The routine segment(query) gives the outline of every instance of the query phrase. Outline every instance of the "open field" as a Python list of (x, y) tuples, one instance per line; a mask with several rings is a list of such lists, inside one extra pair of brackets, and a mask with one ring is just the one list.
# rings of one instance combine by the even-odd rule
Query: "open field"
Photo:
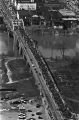
[[(79, 104), (79, 71), (78, 73), (79, 67), (77, 63), (77, 68), (75, 64), (74, 62), (73, 66), (75, 66), (75, 67), (72, 68), (72, 63), (67, 61), (64, 61), (64, 64), (61, 59), (60, 62), (58, 59), (58, 61), (54, 61), (50, 62), (48, 61), (49, 68), (51, 69), (55, 82), (56, 83), (58, 88), (59, 88), (59, 90), (62, 95), (64, 99), (68, 104), (68, 105), (72, 112), (78, 113), (79, 115), (79, 106), (78, 108)], [(78, 63), (78, 61), (76, 62)]]
[[(1, 93), (3, 98), (12, 99), (12, 98), (22, 96), (20, 95), (28, 97), (39, 96), (39, 91), (36, 85), (35, 84), (35, 80), (33, 76), (29, 71), (29, 67), (26, 67), (25, 64), (22, 64), (26, 62), (22, 59), (20, 60), (21, 59), (16, 60), (18, 59), (13, 59), (15, 60), (11, 60), (11, 63), (9, 60), (8, 64), (10, 64), (6, 66), (8, 66), (8, 70), (7, 68), (8, 71), (10, 67), (11, 69), (10, 68), (12, 75), (11, 77), (10, 75), (10, 79), (8, 76), (9, 82), (6, 82), (6, 84), (2, 84), (2, 89), (7, 89), (6, 91), (2, 91)], [(10, 90), (12, 89), (13, 91), (8, 92), (7, 90), (11, 89)], [(11, 78), (12, 82), (10, 80)], [(13, 63), (14, 61), (14, 65)], [(16, 75), (18, 76), (15, 76)]]

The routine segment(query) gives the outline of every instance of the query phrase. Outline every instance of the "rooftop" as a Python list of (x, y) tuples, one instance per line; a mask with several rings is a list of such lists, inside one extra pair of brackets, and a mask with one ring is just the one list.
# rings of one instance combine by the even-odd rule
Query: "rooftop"
[(64, 16), (75, 16), (75, 13), (70, 10), (66, 9), (60, 9), (59, 12)]

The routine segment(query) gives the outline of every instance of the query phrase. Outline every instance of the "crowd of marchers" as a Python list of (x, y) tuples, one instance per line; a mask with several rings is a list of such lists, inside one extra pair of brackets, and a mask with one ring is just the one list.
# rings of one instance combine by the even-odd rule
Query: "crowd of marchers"
[[(24, 36), (24, 39), (27, 43), (30, 49), (38, 63), (39, 66), (43, 76), (47, 86), (48, 86), (49, 89), (52, 94), (52, 99), (54, 96), (55, 101), (57, 104), (59, 108), (59, 110), (63, 116), (67, 119), (73, 118), (73, 117), (72, 113), (65, 102), (63, 102), (62, 98), (57, 88), (55, 83), (54, 78), (46, 62), (42, 55), (41, 55), (35, 46), (35, 45), (32, 39), (28, 36), (24, 30), (23, 28), (22, 30), (21, 26), (19, 29), (21, 34)], [(52, 80), (50, 76), (50, 74), (52, 76)], [(40, 76), (40, 73), (39, 74)]]

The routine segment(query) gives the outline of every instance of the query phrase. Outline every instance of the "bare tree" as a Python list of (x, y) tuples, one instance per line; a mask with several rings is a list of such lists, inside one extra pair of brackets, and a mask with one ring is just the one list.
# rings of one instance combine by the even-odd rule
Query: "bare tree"
[(65, 56), (65, 52), (67, 48), (68, 43), (67, 45), (68, 41), (66, 38), (66, 36), (59, 36), (59, 40), (56, 44), (56, 48), (59, 50), (60, 50), (63, 60)]

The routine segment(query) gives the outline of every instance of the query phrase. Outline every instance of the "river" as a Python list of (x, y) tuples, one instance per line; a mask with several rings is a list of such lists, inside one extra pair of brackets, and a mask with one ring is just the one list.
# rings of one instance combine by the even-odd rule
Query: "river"
[(13, 41), (11, 38), (10, 39), (7, 32), (0, 32), (0, 55), (4, 55), (2, 54), (7, 55), (9, 55), (7, 56), (13, 55), (13, 50), (12, 47), (13, 49), (12, 45)]
[(55, 33), (50, 34), (49, 32), (45, 32), (44, 35), (43, 35), (36, 33), (31, 34), (32, 39), (38, 41), (38, 48), (39, 50), (45, 58), (50, 58), (50, 57), (54, 58), (59, 57), (61, 58), (62, 56), (62, 51), (64, 51), (64, 55), (66, 56), (73, 57), (79, 54), (79, 37), (78, 33), (72, 33), (72, 31), (69, 35), (68, 33), (64, 34), (53, 34)]

